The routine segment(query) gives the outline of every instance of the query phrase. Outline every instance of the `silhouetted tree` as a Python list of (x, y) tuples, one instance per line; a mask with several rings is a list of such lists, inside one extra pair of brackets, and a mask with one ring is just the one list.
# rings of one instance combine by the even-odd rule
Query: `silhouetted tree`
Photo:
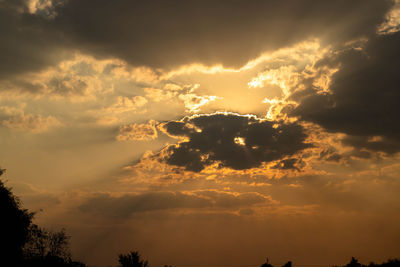
[(267, 257), (266, 262), (267, 263), (262, 264), (261, 267), (272, 267), (274, 266), (269, 263), (269, 259)]
[(377, 265), (373, 263), (370, 264), (369, 267), (400, 267), (400, 260), (398, 259), (389, 259), (388, 261), (383, 263), (379, 265)]
[(380, 263), (382, 264), (377, 264), (372, 262), (367, 265), (366, 265), (359, 263), (357, 259), (353, 257), (352, 257), (349, 263), (341, 267), (400, 267), (400, 260), (398, 259), (390, 259), (386, 262)]
[(360, 264), (356, 258), (352, 257), (351, 261), (344, 267), (361, 267), (362, 265)]
[[(0, 179), (0, 210), (1, 214), (0, 225), (0, 257), (3, 262), (7, 262), (9, 266), (18, 266), (21, 264), (23, 248), (29, 236), (29, 228), (33, 217), (33, 213), (28, 212), (28, 210), (21, 208), (20, 200), (15, 196), (13, 194), (9, 188), (5, 187), (4, 183)], [(0, 169), (0, 176), (6, 170)]]
[[(34, 213), (28, 212), (28, 210), (22, 208), (19, 199), (4, 184), (0, 179), (0, 265), (0, 266), (11, 267), (86, 267), (83, 263), (72, 261), (70, 256), (68, 242), (69, 238), (64, 229), (58, 232), (48, 231), (32, 223)], [(0, 176), (4, 173), (4, 169), (0, 169)]]
[(289, 261), (287, 263), (282, 266), (283, 267), (292, 267), (292, 263), (293, 262)]
[(148, 262), (141, 259), (141, 257), (138, 251), (131, 251), (130, 253), (123, 255), (125, 254), (121, 254), (120, 253), (119, 258), (120, 267), (149, 267)]
[(69, 262), (71, 259), (71, 255), (69, 249), (69, 238), (66, 234), (65, 229), (60, 230), (62, 231), (56, 232), (48, 231), (34, 224), (29, 228), (29, 237), (27, 242), (24, 248), (24, 254), (29, 258), (40, 258), (42, 259), (51, 257), (56, 258), (56, 257), (61, 259), (65, 262)]

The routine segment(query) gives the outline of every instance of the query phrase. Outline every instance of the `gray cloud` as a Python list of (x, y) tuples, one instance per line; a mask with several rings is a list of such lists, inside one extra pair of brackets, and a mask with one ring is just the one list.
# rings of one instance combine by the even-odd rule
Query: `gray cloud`
[(167, 155), (163, 158), (168, 164), (185, 167), (188, 170), (198, 172), (208, 165), (217, 163), (222, 167), (228, 167), (234, 169), (247, 169), (260, 166), (264, 162), (269, 162), (281, 159), (286, 156), (290, 156), (310, 146), (310, 144), (305, 143), (306, 135), (302, 126), (295, 123), (287, 124), (279, 122), (273, 122), (259, 119), (254, 116), (243, 116), (231, 113), (225, 114), (218, 113), (209, 115), (202, 115), (184, 119), (182, 122), (173, 121), (165, 124), (164, 129), (168, 134), (186, 137), (190, 140), (181, 142), (177, 145), (172, 145), (167, 148)]
[(346, 49), (338, 52), (333, 56), (319, 62), (320, 66), (339, 67), (339, 71), (333, 75), (329, 93), (319, 93), (312, 88), (308, 88), (308, 95), (302, 98), (300, 105), (291, 113), (303, 119), (319, 124), (329, 131), (334, 132), (340, 132), (348, 134), (344, 142), (357, 148), (363, 148), (390, 153), (400, 152), (400, 126), (399, 122), (400, 107), (398, 103), (400, 96), (399, 84), (400, 78), (398, 71), (400, 67), (400, 32), (392, 34), (372, 37), (368, 42), (363, 50), (355, 49)]
[(394, 1), (384, 0), (323, 1), (303, 0), (269, 1), (260, 0), (244, 1), (178, 0), (170, 1), (152, 0), (148, 1), (102, 0), (91, 0), (47, 1), (53, 6), (32, 12), (23, 0), (5, 0), (0, 3), (0, 32), (2, 36), (0, 43), (0, 78), (8, 77), (13, 74), (39, 70), (55, 63), (66, 56), (65, 51), (72, 50), (84, 52), (99, 57), (117, 57), (135, 65), (170, 68), (181, 64), (197, 62), (208, 64), (222, 63), (231, 66), (239, 66), (258, 56), (261, 52), (287, 46), (308, 38), (320, 37), (327, 42), (340, 42), (371, 34), (383, 20)]
[(387, 11), (391, 1), (328, 1), (292, 0), (275, 2), (258, 0), (248, 1), (158, 1), (113, 1), (112, 5), (107, 1), (71, 1), (59, 10), (56, 21), (65, 25), (74, 33), (74, 37), (89, 47), (103, 53), (111, 53), (136, 64), (163, 66), (179, 63), (189, 63), (194, 60), (209, 63), (221, 62), (230, 65), (239, 65), (256, 56), (264, 50), (287, 45), (305, 38), (326, 34), (332, 40), (354, 38), (362, 34), (371, 33)]
[(31, 14), (27, 11), (26, 1), (20, 0), (5, 0), (0, 3), (0, 32), (1, 36), (0, 43), (0, 79), (11, 79), (15, 74), (33, 71), (38, 71), (57, 62), (66, 56), (64, 50), (68, 44), (62, 34), (55, 28), (50, 26), (50, 22), (38, 16)]
[(106, 0), (71, 0), (58, 9), (54, 24), (70, 35), (82, 48), (97, 54), (122, 58), (135, 65), (148, 65), (156, 67), (167, 67), (184, 63), (201, 62), (209, 64), (218, 63), (238, 66), (257, 56), (263, 51), (289, 45), (309, 37), (323, 37), (332, 41), (341, 41), (355, 38), (375, 31), (375, 26), (383, 21), (384, 15), (392, 4), (392, 1), (373, 0), (363, 1), (313, 1), (309, 0), (265, 1), (261, 0), (243, 1), (225, 1), (197, 0), (193, 1), (177, 0), (167, 2), (158, 0), (144, 1), (127, 1), (121, 0), (110, 2)]

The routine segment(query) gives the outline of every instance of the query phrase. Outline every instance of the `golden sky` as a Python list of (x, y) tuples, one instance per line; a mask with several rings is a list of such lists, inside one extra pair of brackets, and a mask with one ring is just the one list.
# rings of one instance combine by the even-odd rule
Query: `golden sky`
[(259, 266), (267, 257), (277, 266), (289, 260), (302, 266), (343, 264), (353, 255), (363, 262), (378, 261), (399, 256), (400, 220), (400, 128), (399, 124), (400, 74), (400, 2), (385, 0), (281, 0), (175, 0), (171, 1), (79, 0), (0, 0), (0, 167), (8, 169), (4, 177), (26, 207), (37, 212), (35, 222), (52, 229), (66, 228), (71, 237), (71, 246), (74, 258), (100, 267), (115, 265), (118, 253), (139, 250), (154, 267), (169, 264), (175, 267)]

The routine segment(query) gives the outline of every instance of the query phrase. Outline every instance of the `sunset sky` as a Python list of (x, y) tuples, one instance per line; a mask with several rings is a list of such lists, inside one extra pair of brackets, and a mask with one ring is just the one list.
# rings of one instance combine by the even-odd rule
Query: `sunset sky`
[(197, 267), (260, 266), (268, 256), (273, 265), (280, 266), (289, 260), (300, 266), (344, 264), (353, 256), (366, 263), (400, 256), (400, 1), (373, 0), (22, 0), (0, 0), (0, 167), (8, 170), (2, 177), (21, 199), (24, 207), (36, 212), (35, 223), (56, 230), (65, 228), (70, 237), (73, 257), (97, 267), (116, 266), (118, 254), (138, 249), (152, 266)]

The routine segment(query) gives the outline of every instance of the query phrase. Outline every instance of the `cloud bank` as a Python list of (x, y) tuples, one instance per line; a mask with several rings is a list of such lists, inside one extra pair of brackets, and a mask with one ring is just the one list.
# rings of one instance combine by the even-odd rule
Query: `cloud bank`
[(306, 87), (300, 100), (300, 105), (293, 110), (290, 114), (297, 116), (302, 120), (313, 122), (323, 127), (330, 132), (336, 132), (345, 133), (344, 143), (361, 149), (394, 153), (400, 151), (400, 127), (399, 122), (400, 107), (398, 103), (400, 96), (400, 77), (398, 71), (400, 67), (400, 52), (398, 48), (400, 44), (400, 31), (392, 34), (373, 36), (361, 49), (351, 47), (336, 51), (329, 56), (316, 63), (318, 67), (340, 68), (337, 72), (333, 74), (331, 83), (328, 92), (322, 93), (312, 86)]

